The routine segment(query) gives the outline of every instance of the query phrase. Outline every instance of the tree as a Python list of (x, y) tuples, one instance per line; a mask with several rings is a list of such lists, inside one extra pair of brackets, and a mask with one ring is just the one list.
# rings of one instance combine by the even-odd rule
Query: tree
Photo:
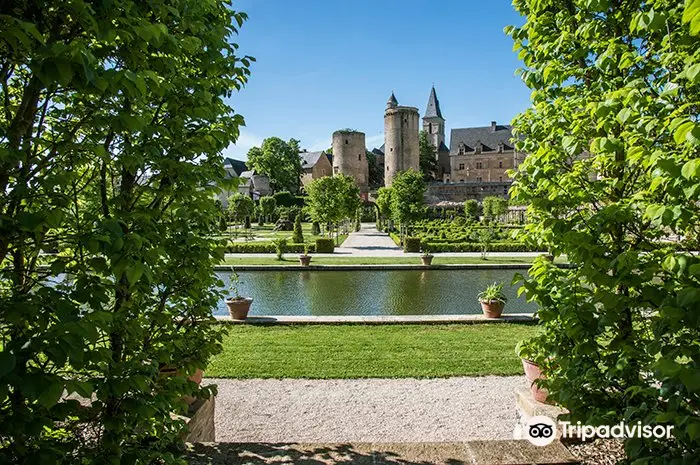
[(264, 140), (261, 147), (254, 147), (249, 150), (248, 155), (248, 166), (258, 174), (268, 176), (273, 191), (288, 191), (294, 193), (298, 192), (300, 184), (301, 170), (301, 161), (299, 155), (299, 141), (292, 139), (286, 142), (279, 138), (275, 137), (271, 137)]
[(382, 169), (377, 163), (376, 155), (370, 151), (366, 151), (366, 155), (368, 166), (368, 183), (370, 188), (374, 189), (384, 185), (384, 174)]
[(382, 224), (386, 221), (389, 221), (391, 217), (391, 208), (392, 203), (391, 199), (392, 195), (392, 189), (389, 187), (380, 187), (377, 192), (377, 197), (376, 202), (378, 211)]
[(413, 222), (418, 220), (423, 216), (424, 210), (424, 196), (426, 189), (425, 183), (422, 174), (417, 172), (410, 168), (409, 170), (401, 172), (394, 177), (391, 188), (391, 205), (392, 217), (401, 227), (401, 235), (404, 236), (409, 233)]
[(508, 212), (508, 201), (503, 198), (495, 196), (488, 196), (483, 199), (482, 204), (483, 215), (486, 222), (490, 222), (496, 220), (500, 217), (504, 215)]
[(435, 180), (435, 177), (438, 170), (437, 149), (429, 139), (426, 131), (420, 131), (419, 136), (419, 161), (420, 171), (423, 175), (424, 180), (427, 182)]
[(342, 174), (324, 177), (312, 181), (307, 187), (308, 197), (308, 209), (312, 220), (327, 225), (331, 225), (337, 232), (337, 227), (342, 221), (353, 217), (361, 203), (359, 189), (354, 182), (353, 178)]
[(255, 209), (255, 203), (249, 196), (241, 193), (237, 193), (228, 198), (228, 211), (231, 219), (238, 222), (242, 222), (253, 214)]
[[(240, 55), (233, 40), (246, 17), (223, 1), (195, 2), (177, 0), (141, 2), (126, 0), (114, 2), (14, 2), (0, 14), (0, 250), (0, 463), (180, 463), (181, 440), (187, 426), (172, 413), (186, 413), (183, 396), (208, 397), (215, 387), (200, 387), (186, 379), (221, 349), (222, 330), (211, 314), (222, 298), (213, 266), (224, 257), (217, 236), (216, 186), (225, 176), (220, 152), (236, 140), (243, 118), (228, 105), (232, 92), (246, 84), (251, 58)], [(67, 398), (63, 394), (92, 399), (89, 406)], [(174, 367), (168, 377), (160, 373)]]
[(303, 243), (304, 239), (302, 229), (302, 223), (301, 219), (302, 213), (300, 212), (296, 215), (292, 239), (292, 243)]
[(473, 222), (477, 220), (478, 216), (478, 203), (475, 199), (471, 199), (464, 202), (464, 211), (467, 222)]
[(700, 125), (697, 120), (700, 97), (700, 1), (676, 1), (618, 2), (605, 1), (567, 2), (515, 0), (515, 7), (526, 19), (524, 26), (507, 28), (526, 67), (520, 72), (525, 84), (533, 90), (531, 107), (515, 119), (518, 150), (529, 154), (517, 172), (511, 196), (528, 205), (524, 240), (547, 248), (555, 257), (565, 253), (572, 267), (562, 269), (541, 258), (533, 266), (523, 284), (529, 298), (537, 302), (543, 333), (523, 347), (523, 354), (542, 364), (550, 396), (571, 411), (571, 421), (594, 425), (619, 423), (674, 425), (671, 439), (639, 438), (625, 439), (630, 462), (650, 464), (697, 462), (700, 451), (700, 368), (700, 312), (700, 258), (692, 253), (693, 244), (667, 242), (667, 236), (697, 234), (700, 224)]
[(261, 197), (259, 203), (262, 215), (265, 217), (266, 221), (270, 222), (275, 210), (277, 206), (276, 199), (270, 196)]

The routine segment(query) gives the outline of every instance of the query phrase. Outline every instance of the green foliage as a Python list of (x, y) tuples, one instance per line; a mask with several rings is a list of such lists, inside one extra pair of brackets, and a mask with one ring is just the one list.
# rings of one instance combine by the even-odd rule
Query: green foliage
[(368, 186), (372, 189), (378, 188), (384, 184), (384, 172), (378, 164), (376, 159), (376, 155), (372, 152), (366, 150), (366, 155), (368, 166)]
[[(213, 200), (225, 176), (220, 152), (236, 140), (243, 119), (228, 106), (232, 93), (246, 83), (252, 58), (239, 55), (233, 39), (247, 15), (233, 11), (225, 1), (196, 2), (179, 0), (80, 2), (3, 2), (0, 24), (0, 287), (0, 463), (55, 464), (178, 463), (185, 423), (171, 414), (187, 410), (182, 396), (210, 396), (216, 387), (200, 387), (186, 379), (221, 349), (222, 329), (211, 315), (222, 295), (212, 266), (222, 260), (223, 247), (215, 241), (221, 212)], [(93, 400), (86, 406), (64, 394)]]
[(425, 131), (420, 131), (419, 136), (419, 163), (420, 171), (423, 175), (423, 179), (427, 182), (435, 180), (435, 176), (438, 170), (437, 149), (431, 142), (428, 137), (428, 133)]
[[(253, 242), (232, 242), (227, 245), (226, 250), (227, 253), (237, 254), (260, 253), (265, 253), (272, 254), (277, 252), (276, 247), (271, 241), (257, 241)], [(305, 244), (301, 243), (288, 243), (286, 247), (286, 252), (291, 253), (303, 253), (305, 250)], [(313, 252), (314, 244), (306, 244), (311, 248), (310, 252)]]
[[(493, 196), (488, 196), (483, 199), (482, 206), (484, 220), (487, 222), (493, 221), (504, 215), (508, 212), (508, 201), (504, 198)], [(465, 207), (466, 209), (466, 202)]]
[(377, 195), (376, 202), (380, 223), (384, 224), (383, 223), (391, 218), (391, 200), (392, 192), (391, 188), (385, 187), (380, 187), (377, 191)]
[(335, 245), (333, 239), (327, 238), (316, 238), (315, 245), (316, 253), (333, 253)]
[(391, 191), (391, 210), (393, 219), (398, 223), (404, 227), (409, 227), (413, 222), (418, 220), (423, 216), (424, 196), (426, 188), (425, 183), (421, 174), (411, 169), (396, 174), (392, 182)]
[(302, 206), (304, 205), (303, 198), (301, 198), (301, 202), (299, 201), (300, 197), (297, 197), (288, 191), (281, 191), (276, 193), (271, 197), (276, 201), (276, 206), (281, 207), (285, 207)]
[(301, 213), (298, 213), (296, 216), (292, 238), (292, 242), (297, 243), (303, 243), (304, 239), (302, 230)]
[(403, 243), (403, 248), (404, 252), (409, 253), (413, 253), (420, 252), (421, 246), (421, 239), (418, 237), (405, 237)]
[(271, 222), (271, 218), (274, 213), (277, 206), (277, 202), (274, 196), (264, 196), (259, 199), (259, 204), (261, 212), (261, 219), (264, 217), (267, 222)]
[(359, 195), (359, 190), (352, 178), (342, 174), (334, 176), (329, 176), (320, 178), (313, 181), (307, 186), (308, 198), (308, 211), (313, 221), (319, 222), (325, 224), (337, 225), (342, 221), (346, 219), (353, 218), (361, 203)]
[(312, 224), (312, 235), (321, 235), (320, 224), (318, 221), (313, 221)]
[(524, 26), (507, 28), (525, 65), (520, 76), (533, 91), (531, 107), (515, 119), (519, 150), (529, 154), (517, 172), (511, 195), (519, 202), (529, 205), (524, 240), (549, 250), (556, 257), (565, 253), (573, 268), (559, 269), (543, 258), (536, 261), (523, 284), (529, 298), (538, 302), (544, 333), (526, 346), (527, 355), (543, 366), (551, 397), (571, 410), (571, 420), (596, 425), (624, 421), (675, 426), (672, 440), (626, 439), (629, 460), (639, 464), (697, 463), (700, 452), (700, 368), (700, 312), (700, 257), (665, 240), (670, 235), (697, 237), (700, 220), (700, 126), (697, 115), (700, 98), (700, 4), (699, 0), (631, 2), (590, 1), (569, 3), (515, 0), (516, 9), (526, 17)]
[(246, 216), (244, 220), (244, 228), (247, 229), (251, 229), (251, 220), (250, 216)]
[[(252, 147), (248, 153), (248, 166), (258, 174), (266, 175), (269, 179), (271, 188), (276, 192), (285, 191), (297, 193), (300, 185), (301, 167), (299, 141), (292, 139), (286, 142), (276, 137), (271, 137), (264, 140), (261, 147)], [(278, 205), (284, 205), (277, 200)]]
[(272, 244), (275, 250), (276, 257), (279, 261), (283, 260), (284, 253), (287, 251), (288, 247), (287, 239), (283, 238), (278, 238), (280, 239), (275, 239), (271, 241)]
[(228, 198), (228, 207), (227, 209), (231, 219), (238, 222), (243, 221), (248, 217), (254, 213), (255, 205), (253, 200), (247, 195), (240, 193), (236, 193)]
[(475, 199), (471, 199), (464, 202), (464, 210), (465, 218), (468, 222), (472, 222), (478, 220), (478, 203)]
[(361, 209), (358, 209), (355, 215), (354, 224), (354, 231), (357, 232), (361, 230), (361, 213), (362, 215)]
[[(435, 242), (428, 242), (431, 251), (439, 253), (446, 252), (478, 252), (483, 253), (484, 249), (483, 244), (475, 242), (453, 242), (449, 243)], [(543, 252), (535, 246), (519, 242), (493, 242), (488, 245), (488, 252)]]
[(482, 302), (492, 303), (496, 302), (505, 303), (507, 302), (507, 297), (503, 291), (504, 284), (502, 283), (495, 282), (490, 285), (483, 291), (478, 294), (477, 299)]

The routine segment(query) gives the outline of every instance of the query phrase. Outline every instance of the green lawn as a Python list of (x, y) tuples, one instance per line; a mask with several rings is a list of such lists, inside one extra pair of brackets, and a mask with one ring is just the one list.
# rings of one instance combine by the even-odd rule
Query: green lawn
[(224, 340), (224, 352), (213, 359), (206, 371), (207, 377), (238, 378), (370, 378), (433, 377), (495, 375), (517, 375), (522, 373), (521, 361), (515, 354), (516, 343), (534, 335), (538, 330), (537, 326), (517, 324), (486, 324), (456, 325), (318, 325), (270, 326), (233, 325)]
[[(383, 264), (409, 264), (420, 265), (421, 261), (419, 257), (342, 257), (314, 257), (312, 261), (312, 265), (360, 265)], [(444, 264), (531, 264), (534, 258), (530, 257), (493, 257), (483, 260), (479, 257), (441, 257), (436, 255), (432, 263), (437, 265)], [(284, 260), (279, 261), (274, 257), (251, 257), (240, 254), (238, 256), (227, 258), (223, 264), (228, 265), (300, 265), (296, 254), (286, 254)]]

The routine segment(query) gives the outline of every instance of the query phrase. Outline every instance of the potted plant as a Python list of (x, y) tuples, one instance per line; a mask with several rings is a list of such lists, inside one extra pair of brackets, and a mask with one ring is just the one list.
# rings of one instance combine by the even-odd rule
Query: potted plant
[(431, 266), (434, 257), (430, 252), (430, 248), (427, 242), (423, 242), (422, 245), (422, 250), (421, 261), (423, 266)]
[(504, 306), (507, 301), (507, 298), (503, 291), (503, 283), (494, 282), (494, 283), (490, 285), (483, 291), (479, 293), (477, 297), (481, 304), (482, 310), (486, 318), (499, 318), (503, 311)]
[(538, 402), (545, 403), (550, 403), (547, 398), (548, 394), (547, 390), (538, 386), (537, 380), (541, 379), (545, 379), (540, 365), (533, 360), (537, 358), (537, 349), (532, 341), (521, 341), (516, 348), (516, 353), (521, 359), (525, 375), (527, 379), (532, 397)]
[(229, 292), (234, 295), (228, 297), (225, 302), (228, 308), (231, 318), (238, 320), (242, 320), (246, 319), (252, 303), (253, 299), (246, 297), (242, 297), (239, 293), (238, 287), (241, 282), (239, 276), (232, 267), (231, 270), (231, 274), (229, 282)]
[(309, 249), (308, 245), (304, 247), (304, 253), (300, 255), (299, 256), (300, 265), (305, 267), (309, 266), (312, 259), (311, 255), (308, 254), (309, 250)]

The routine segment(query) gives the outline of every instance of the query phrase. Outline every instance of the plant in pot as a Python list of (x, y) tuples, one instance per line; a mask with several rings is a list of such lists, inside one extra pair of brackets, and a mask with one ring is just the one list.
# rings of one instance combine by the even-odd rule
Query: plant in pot
[(430, 247), (427, 242), (423, 242), (421, 245), (422, 251), (421, 259), (422, 265), (427, 266), (431, 266), (434, 257), (430, 252)]
[(507, 301), (507, 298), (503, 291), (503, 283), (494, 282), (494, 283), (490, 285), (483, 291), (479, 293), (477, 297), (481, 305), (484, 316), (488, 318), (499, 318), (503, 311), (504, 306)]
[(231, 318), (238, 320), (244, 320), (246, 319), (253, 300), (254, 299), (240, 296), (238, 287), (241, 283), (239, 276), (232, 267), (231, 270), (231, 275), (229, 279), (229, 291), (231, 295), (225, 301), (229, 311)]
[(300, 265), (303, 266), (309, 266), (312, 259), (311, 255), (309, 255), (309, 247), (307, 244), (304, 248), (304, 253), (300, 255), (299, 256)]
[(527, 379), (532, 397), (537, 401), (543, 403), (552, 403), (548, 401), (548, 391), (544, 388), (539, 386), (538, 380), (546, 379), (542, 372), (542, 366), (535, 360), (547, 360), (547, 357), (543, 357), (534, 340), (526, 340), (519, 343), (516, 347), (516, 353), (521, 359), (525, 375)]

